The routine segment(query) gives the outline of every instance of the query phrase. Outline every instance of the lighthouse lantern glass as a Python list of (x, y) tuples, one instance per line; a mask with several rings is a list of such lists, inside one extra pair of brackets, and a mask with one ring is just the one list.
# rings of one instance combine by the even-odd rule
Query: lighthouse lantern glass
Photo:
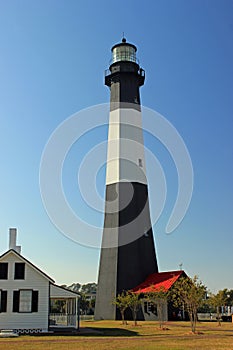
[(121, 45), (123, 46), (118, 46), (113, 49), (112, 58), (112, 63), (114, 63), (120, 61), (127, 61), (136, 62), (136, 50), (131, 46), (125, 45)]

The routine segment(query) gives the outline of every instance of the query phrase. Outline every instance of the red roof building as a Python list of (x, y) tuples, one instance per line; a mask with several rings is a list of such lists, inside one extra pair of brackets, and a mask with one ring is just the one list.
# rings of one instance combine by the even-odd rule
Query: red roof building
[[(162, 272), (154, 273), (148, 276), (145, 281), (131, 290), (133, 292), (137, 294), (142, 294), (142, 306), (139, 317), (140, 320), (145, 320), (149, 321), (154, 320), (158, 320), (158, 314), (157, 305), (155, 305), (145, 298), (145, 300), (143, 296), (144, 294), (158, 290), (163, 289), (167, 291), (173, 286), (180, 277), (187, 277), (186, 273), (183, 270), (175, 271)], [(162, 302), (163, 306), (163, 310), (164, 320), (177, 320), (186, 319), (184, 311), (174, 307), (171, 301), (167, 301), (166, 303)]]
[(180, 271), (172, 271), (166, 272), (154, 273), (148, 276), (146, 280), (142, 283), (131, 290), (135, 293), (147, 293), (153, 291), (157, 289), (158, 290), (162, 288), (165, 290), (169, 290), (176, 281), (182, 276), (186, 276), (185, 272), (182, 270), (178, 270)]

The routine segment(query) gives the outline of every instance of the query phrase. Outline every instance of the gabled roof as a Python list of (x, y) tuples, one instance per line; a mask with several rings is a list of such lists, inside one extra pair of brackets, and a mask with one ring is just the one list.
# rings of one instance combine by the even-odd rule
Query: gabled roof
[(50, 281), (50, 282), (55, 283), (55, 281), (41, 270), (36, 266), (20, 254), (14, 250), (12, 249), (10, 249), (0, 256), (0, 261), (4, 256), (5, 258), (8, 254), (12, 253), (14, 254), (26, 263), (30, 265), (32, 268), (38, 272), (44, 277)]
[(171, 288), (171, 287), (182, 275), (186, 276), (185, 272), (182, 270), (178, 270), (180, 271), (172, 271), (156, 273), (149, 275), (144, 282), (132, 289), (133, 293), (147, 293), (156, 289), (158, 290), (162, 288), (167, 291)]

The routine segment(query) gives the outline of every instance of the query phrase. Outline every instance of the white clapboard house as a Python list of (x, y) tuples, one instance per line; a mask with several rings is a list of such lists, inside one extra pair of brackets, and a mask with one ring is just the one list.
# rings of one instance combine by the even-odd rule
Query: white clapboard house
[(78, 329), (78, 301), (79, 295), (72, 291), (66, 289), (55, 284), (54, 280), (28, 260), (21, 254), (21, 247), (16, 245), (16, 229), (10, 229), (9, 250), (0, 256), (0, 330), (9, 329), (13, 330), (19, 333), (30, 333), (47, 332), (51, 330), (74, 329)]

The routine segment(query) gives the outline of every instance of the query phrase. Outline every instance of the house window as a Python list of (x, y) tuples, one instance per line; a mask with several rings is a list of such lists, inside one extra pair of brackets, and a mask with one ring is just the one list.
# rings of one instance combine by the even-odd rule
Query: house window
[(158, 314), (157, 309), (157, 305), (151, 302), (146, 302), (148, 301), (144, 302), (144, 312), (148, 314), (149, 316), (152, 312), (156, 317)]
[(31, 312), (32, 298), (32, 291), (30, 290), (21, 290), (19, 296), (19, 312)]
[(156, 317), (158, 314), (157, 309), (157, 305), (151, 302), (149, 302), (148, 305), (148, 312), (150, 312), (154, 314)]
[(7, 291), (0, 290), (0, 313), (2, 312), (6, 312), (7, 310)]
[(38, 291), (30, 290), (19, 290), (13, 292), (13, 312), (25, 313), (38, 312)]
[(15, 266), (14, 279), (24, 279), (25, 277), (25, 263), (15, 263)]
[(7, 279), (8, 277), (8, 263), (0, 263), (0, 279)]

